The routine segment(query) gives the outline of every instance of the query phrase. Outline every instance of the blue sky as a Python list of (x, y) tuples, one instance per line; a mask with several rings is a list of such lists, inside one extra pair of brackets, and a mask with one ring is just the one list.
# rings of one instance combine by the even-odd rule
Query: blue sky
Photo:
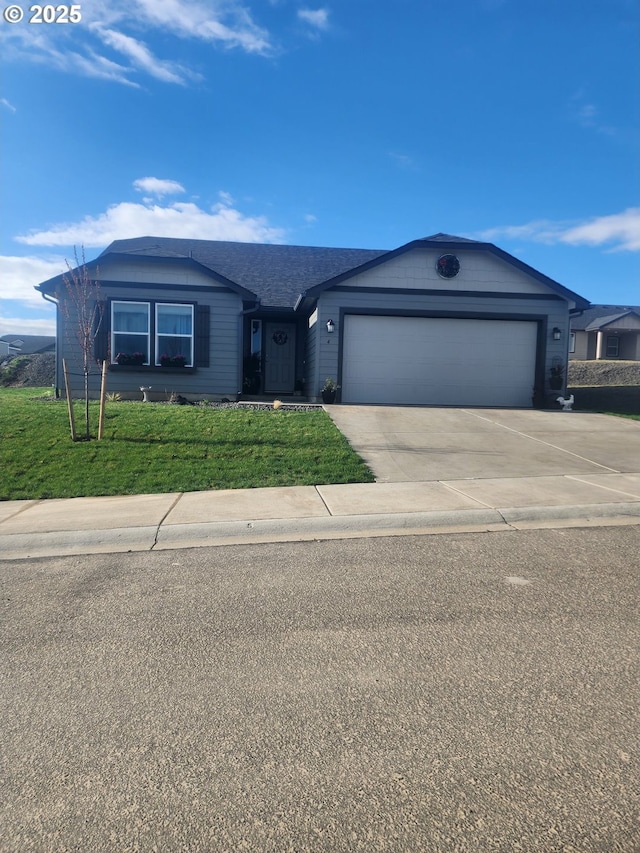
[(21, 23), (1, 22), (2, 222), (0, 252), (0, 332), (54, 333), (54, 313), (32, 286), (64, 270), (77, 246), (91, 260), (114, 239), (147, 235), (389, 249), (440, 231), (490, 241), (593, 302), (639, 304), (640, 239), (638, 11), (636, 0), (352, 0), (318, 4), (284, 0), (89, 0), (79, 3), (80, 23), (35, 23), (25, 2)]

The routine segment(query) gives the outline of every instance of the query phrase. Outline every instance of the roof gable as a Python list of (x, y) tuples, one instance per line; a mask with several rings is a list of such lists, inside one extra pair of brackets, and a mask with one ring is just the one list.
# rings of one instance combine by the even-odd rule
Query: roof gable
[[(134, 243), (138, 240), (130, 241), (115, 241), (100, 254), (98, 258), (84, 264), (90, 274), (96, 277), (98, 281), (108, 281), (108, 277), (100, 274), (101, 269), (107, 271), (110, 264), (124, 261), (128, 263), (145, 262), (156, 259), (160, 261), (182, 264), (187, 264), (198, 269), (217, 282), (238, 292), (245, 299), (251, 301), (255, 300), (255, 294), (211, 268), (202, 264), (193, 257), (169, 250), (163, 250), (155, 245), (148, 245), (132, 251), (119, 251), (121, 243)], [(68, 273), (63, 273), (36, 286), (36, 289), (44, 293), (54, 293), (59, 289), (66, 286), (65, 279)], [(137, 238), (141, 240), (146, 238)]]
[(610, 324), (623, 317), (630, 315), (636, 315), (640, 317), (640, 306), (606, 305), (608, 304), (594, 304), (589, 307), (578, 316), (572, 318), (571, 325), (572, 330), (577, 331), (594, 331)]
[(624, 312), (604, 317), (592, 322), (587, 327), (588, 331), (615, 325), (619, 321), (624, 318), (630, 317), (634, 317), (640, 320), (640, 315), (633, 311)]
[(489, 253), (499, 258), (548, 288), (559, 296), (575, 303), (577, 308), (586, 308), (590, 303), (582, 297), (491, 243), (481, 242), (441, 233), (429, 237), (415, 240), (389, 252), (382, 253), (361, 265), (317, 286), (311, 288), (303, 295), (308, 298), (316, 297), (324, 290), (342, 282), (357, 274), (405, 253), (419, 248), (453, 252), (471, 249)]

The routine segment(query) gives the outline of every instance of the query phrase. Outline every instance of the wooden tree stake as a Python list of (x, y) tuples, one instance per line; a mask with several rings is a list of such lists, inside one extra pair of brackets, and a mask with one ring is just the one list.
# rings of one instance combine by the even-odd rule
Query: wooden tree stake
[(77, 440), (73, 407), (67, 367), (66, 361), (64, 358), (62, 362), (68, 408), (72, 442)]
[(102, 374), (100, 396), (99, 425), (98, 428), (98, 440), (103, 439), (106, 393), (107, 377), (108, 363), (106, 359), (102, 363)]

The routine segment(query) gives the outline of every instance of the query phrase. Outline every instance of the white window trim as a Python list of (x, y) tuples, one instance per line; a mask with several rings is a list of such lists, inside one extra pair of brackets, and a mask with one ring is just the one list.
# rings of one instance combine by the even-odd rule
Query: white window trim
[[(176, 337), (183, 338), (190, 341), (191, 361), (185, 364), (186, 367), (193, 367), (195, 355), (195, 312), (193, 303), (181, 303), (157, 301), (154, 306), (154, 343), (155, 365), (160, 367), (160, 356), (162, 352), (159, 342), (161, 337)], [(189, 335), (176, 333), (171, 335), (161, 334), (158, 333), (158, 309), (167, 307), (178, 307), (182, 308), (186, 307), (190, 308), (191, 314), (191, 332)]]
[[(146, 340), (146, 346), (141, 346), (140, 351), (146, 351), (149, 355), (150, 351), (150, 337), (151, 333), (150, 322), (150, 302), (135, 300), (113, 299), (111, 302), (110, 338), (111, 363), (115, 365), (118, 351), (115, 345), (115, 335), (120, 334), (135, 335)], [(147, 332), (126, 332), (114, 329), (114, 306), (122, 304), (131, 305), (139, 305), (146, 308), (147, 316)], [(145, 361), (144, 364), (148, 365), (150, 361)]]
[[(136, 335), (145, 341), (148, 360), (143, 363), (145, 367), (159, 367), (162, 351), (159, 345), (159, 338), (167, 335), (158, 335), (158, 307), (171, 306), (191, 309), (191, 335), (177, 334), (171, 335), (171, 337), (182, 337), (190, 341), (191, 361), (186, 363), (185, 367), (194, 368), (196, 361), (196, 302), (186, 302), (164, 301), (160, 299), (149, 299), (151, 300), (114, 298), (110, 302), (110, 322), (109, 335), (110, 357), (111, 364), (117, 365), (116, 357), (118, 353), (113, 337), (118, 334)], [(127, 332), (114, 329), (114, 322), (115, 306), (124, 304), (129, 306), (136, 305), (144, 307), (147, 313), (147, 332)], [(141, 346), (139, 350), (144, 351), (145, 346)]]

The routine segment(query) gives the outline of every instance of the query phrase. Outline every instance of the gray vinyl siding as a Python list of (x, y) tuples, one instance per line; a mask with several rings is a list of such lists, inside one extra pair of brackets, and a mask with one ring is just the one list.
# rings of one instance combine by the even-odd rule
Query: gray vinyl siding
[(317, 358), (319, 324), (316, 322), (312, 327), (307, 329), (305, 359), (304, 379), (305, 377), (304, 393), (308, 396), (316, 396), (318, 392), (317, 370), (316, 366)]
[[(518, 298), (504, 297), (500, 294), (466, 293), (457, 298), (455, 294), (437, 295), (418, 292), (412, 293), (405, 291), (401, 294), (379, 290), (354, 288), (353, 290), (325, 291), (318, 301), (318, 328), (322, 329), (330, 317), (336, 322), (336, 333), (326, 341), (323, 335), (317, 336), (319, 344), (315, 353), (309, 394), (318, 394), (326, 376), (340, 379), (339, 345), (342, 335), (340, 324), (341, 313), (420, 314), (427, 316), (432, 312), (445, 312), (453, 316), (459, 315), (514, 316), (525, 319), (530, 316), (532, 320), (546, 320), (547, 327), (545, 336), (544, 369), (546, 379), (554, 359), (559, 359), (566, 365), (568, 350), (569, 321), (566, 301), (555, 298), (528, 298), (527, 294), (518, 294)], [(561, 341), (552, 341), (551, 330), (557, 325), (561, 330)]]
[[(173, 392), (193, 398), (235, 397), (239, 389), (241, 343), (240, 339), (242, 302), (237, 294), (222, 288), (200, 289), (191, 292), (187, 287), (165, 288), (151, 291), (147, 288), (109, 288), (103, 285), (100, 296), (103, 301), (111, 299), (170, 302), (195, 302), (199, 305), (208, 305), (210, 310), (209, 321), (210, 344), (209, 367), (172, 371), (161, 368), (109, 368), (106, 392), (120, 394), (125, 398), (141, 399), (140, 385), (152, 386), (152, 398), (162, 400)], [(61, 310), (60, 339), (62, 343), (60, 359), (66, 357), (71, 375), (72, 396), (83, 394), (80, 352), (72, 333), (67, 334)], [(94, 363), (90, 384), (91, 397), (97, 397), (100, 389), (100, 367)], [(60, 391), (64, 393), (63, 377), (60, 372)]]

